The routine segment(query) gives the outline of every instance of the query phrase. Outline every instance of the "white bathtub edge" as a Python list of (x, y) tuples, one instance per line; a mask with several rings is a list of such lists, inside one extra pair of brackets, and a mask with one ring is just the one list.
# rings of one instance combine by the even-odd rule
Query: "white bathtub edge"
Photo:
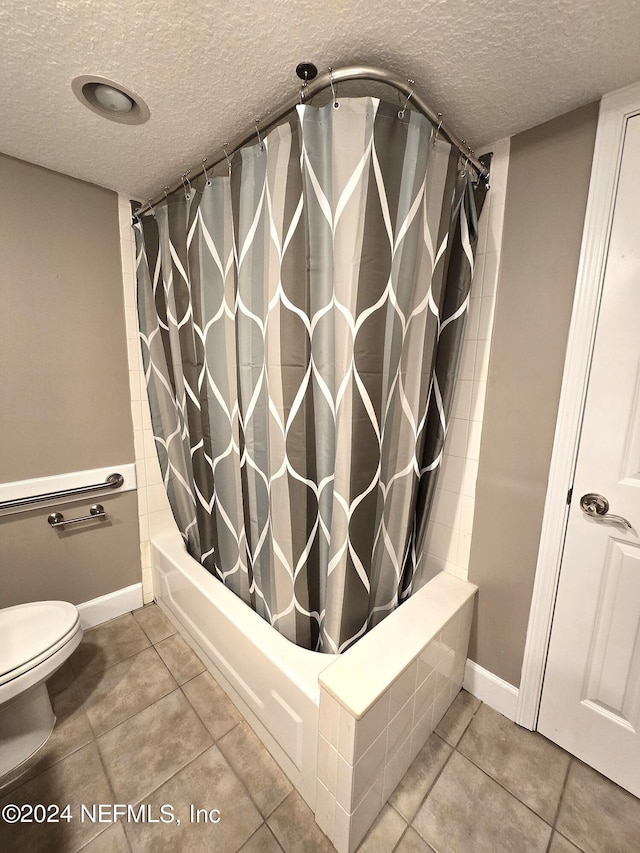
[[(317, 705), (319, 701), (319, 690), (318, 677), (320, 672), (340, 656), (329, 654), (323, 655), (296, 646), (286, 638), (278, 633), (273, 627), (209, 573), (186, 553), (185, 545), (177, 530), (170, 530), (154, 536), (151, 541), (152, 561), (155, 567), (154, 555), (161, 554), (167, 559), (179, 563), (195, 587), (206, 597), (214, 588), (224, 603), (225, 617), (237, 627), (243, 625), (246, 620), (250, 620), (252, 633), (262, 648), (274, 646), (273, 662), (288, 679), (294, 674), (296, 678), (301, 678), (300, 685), (309, 699)], [(302, 673), (296, 666), (299, 660), (306, 658), (306, 669)], [(197, 571), (192, 571), (189, 563), (185, 563), (185, 557), (191, 562)], [(154, 585), (154, 593), (158, 598), (158, 591)]]
[(156, 603), (167, 617), (178, 629), (181, 635), (201, 659), (219, 684), (286, 775), (300, 793), (311, 809), (315, 809), (316, 780), (315, 766), (301, 774), (286, 752), (275, 739), (211, 658), (207, 651), (192, 634), (190, 630), (162, 600), (158, 599)]
[(296, 647), (189, 556), (178, 532), (168, 531), (152, 538), (151, 546), (155, 600), (171, 615), (187, 640), (199, 650), (206, 664), (311, 808), (315, 809), (318, 713), (320, 692), (318, 676), (333, 657)]

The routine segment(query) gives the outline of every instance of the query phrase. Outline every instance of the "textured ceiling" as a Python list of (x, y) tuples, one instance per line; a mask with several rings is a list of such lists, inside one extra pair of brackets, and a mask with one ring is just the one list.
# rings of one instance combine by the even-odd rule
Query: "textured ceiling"
[[(378, 65), (415, 80), (416, 90), (458, 133), (476, 147), (526, 129), (640, 79), (640, 1), (634, 0), (413, 0), (195, 0), (0, 0), (0, 151), (142, 199), (155, 195), (191, 166), (252, 126), (255, 117), (268, 114), (298, 90), (295, 66), (307, 58), (321, 69), (357, 64)], [(106, 121), (83, 107), (71, 92), (71, 80), (81, 74), (103, 76), (117, 81), (142, 96), (151, 110), (151, 119), (145, 125), (131, 126)]]

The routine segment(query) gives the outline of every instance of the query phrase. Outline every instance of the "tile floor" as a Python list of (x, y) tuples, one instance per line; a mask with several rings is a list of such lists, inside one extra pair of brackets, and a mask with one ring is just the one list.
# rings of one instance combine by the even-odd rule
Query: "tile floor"
[[(334, 849), (315, 824), (312, 813), (205, 668), (155, 604), (88, 631), (82, 643), (67, 664), (48, 683), (58, 721), (52, 737), (27, 775), (0, 792), (0, 804), (70, 804), (70, 822), (8, 824), (0, 819), (0, 850), (21, 852), (152, 853), (205, 853), (329, 853)], [(622, 853), (640, 850), (640, 802), (542, 737), (519, 728), (463, 691), (420, 753), (360, 846), (359, 853), (474, 853), (507, 851), (539, 853)], [(129, 819), (113, 821), (112, 803), (135, 806)], [(146, 807), (147, 822), (135, 822), (140, 803)], [(190, 804), (198, 811), (199, 821), (190, 821)], [(176, 822), (164, 823), (172, 814), (161, 806), (171, 806)]]

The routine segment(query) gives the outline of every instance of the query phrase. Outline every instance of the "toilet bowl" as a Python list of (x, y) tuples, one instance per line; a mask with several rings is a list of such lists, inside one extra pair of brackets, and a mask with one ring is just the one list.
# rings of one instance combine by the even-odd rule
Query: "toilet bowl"
[(41, 601), (0, 609), (0, 788), (24, 771), (33, 756), (47, 741), (53, 729), (55, 720), (45, 681), (65, 662), (81, 641), (83, 633), (77, 608), (68, 602), (58, 601)]

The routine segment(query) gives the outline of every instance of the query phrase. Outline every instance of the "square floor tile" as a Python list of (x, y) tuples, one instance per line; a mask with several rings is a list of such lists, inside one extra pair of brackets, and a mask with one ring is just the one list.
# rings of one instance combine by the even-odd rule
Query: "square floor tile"
[(84, 697), (84, 707), (96, 736), (101, 735), (177, 688), (175, 681), (153, 647), (149, 647), (102, 672), (80, 679), (77, 684)]
[(121, 823), (115, 823), (91, 841), (86, 846), (82, 848), (82, 853), (129, 853), (130, 849)]
[(406, 821), (389, 805), (385, 804), (367, 834), (358, 848), (358, 853), (391, 853), (407, 827)]
[(103, 670), (135, 654), (150, 645), (149, 639), (131, 614), (127, 614), (103, 624), (86, 632), (80, 644), (68, 660), (77, 678), (90, 675)]
[(0, 801), (0, 808), (8, 803), (20, 806), (25, 804), (50, 806), (55, 804), (61, 808), (69, 804), (72, 820), (53, 823), (24, 823), (9, 825), (0, 819), (0, 849), (5, 853), (70, 853), (77, 850), (104, 829), (104, 825), (80, 819), (80, 807), (112, 802), (112, 793), (94, 743), (89, 743), (13, 791)]
[(119, 802), (136, 803), (181, 769), (212, 744), (211, 737), (180, 690), (176, 690), (127, 720), (98, 739), (98, 743), (105, 767)]
[(394, 850), (394, 853), (434, 853), (433, 848), (424, 841), (413, 828), (409, 827)]
[(268, 817), (292, 790), (292, 784), (246, 722), (242, 722), (217, 742), (222, 753), (240, 779), (244, 782), (252, 797), (264, 817)]
[(159, 814), (160, 805), (171, 804), (177, 820), (173, 823), (149, 824), (127, 824), (126, 831), (134, 853), (173, 853), (180, 850), (190, 853), (213, 850), (217, 853), (236, 853), (262, 824), (262, 818), (249, 797), (248, 792), (235, 775), (216, 746), (212, 746), (145, 799)]
[(292, 791), (289, 795), (273, 813), (269, 818), (267, 822), (285, 853), (334, 853), (335, 849), (329, 840), (321, 831), (315, 821), (313, 813), (297, 791)]
[(158, 605), (154, 603), (145, 606), (133, 612), (133, 616), (144, 631), (151, 643), (155, 644), (164, 639), (176, 633), (176, 629)]
[(259, 830), (251, 837), (241, 849), (239, 853), (282, 853), (282, 849), (267, 824), (263, 824)]
[(581, 853), (578, 847), (577, 847), (557, 832), (554, 831), (548, 853)]
[(640, 801), (636, 798), (577, 759), (573, 759), (570, 768), (559, 812), (556, 828), (559, 832), (587, 853), (636, 853), (640, 848)]
[(460, 754), (454, 752), (413, 821), (413, 827), (434, 849), (455, 853), (496, 853), (545, 853), (552, 829), (493, 780)]
[(175, 634), (156, 644), (156, 649), (177, 682), (183, 684), (205, 670), (204, 665), (181, 635)]
[(447, 711), (435, 730), (440, 737), (452, 746), (456, 746), (474, 715), (480, 706), (480, 701), (465, 690), (461, 690)]
[(212, 736), (216, 741), (228, 732), (244, 718), (240, 713), (224, 691), (209, 672), (205, 671), (181, 686), (183, 691)]
[(451, 754), (453, 748), (444, 742), (439, 736), (434, 733), (430, 737), (389, 799), (390, 804), (403, 816), (406, 821), (411, 822), (424, 798)]
[(482, 705), (473, 718), (458, 746), (458, 750), (538, 814), (548, 823), (553, 824), (571, 757), (563, 750), (539, 734), (522, 728), (487, 706)]

